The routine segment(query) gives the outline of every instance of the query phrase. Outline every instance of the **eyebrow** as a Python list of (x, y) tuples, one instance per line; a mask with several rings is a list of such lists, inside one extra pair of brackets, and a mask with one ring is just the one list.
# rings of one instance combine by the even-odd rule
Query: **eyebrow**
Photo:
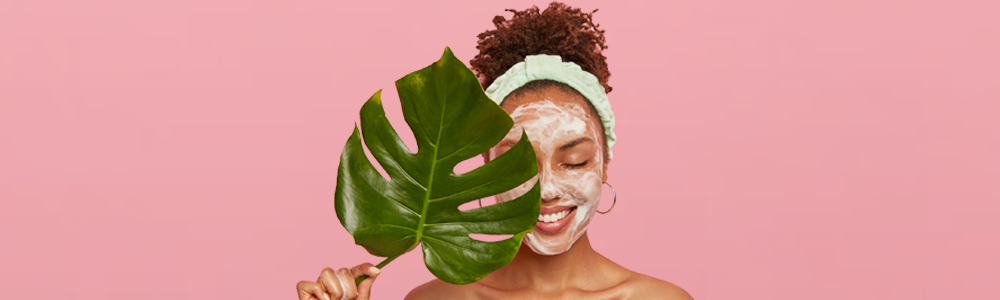
[(582, 137), (577, 139), (563, 145), (558, 148), (558, 151), (563, 151), (571, 148), (585, 142), (593, 142), (592, 138), (586, 137)]

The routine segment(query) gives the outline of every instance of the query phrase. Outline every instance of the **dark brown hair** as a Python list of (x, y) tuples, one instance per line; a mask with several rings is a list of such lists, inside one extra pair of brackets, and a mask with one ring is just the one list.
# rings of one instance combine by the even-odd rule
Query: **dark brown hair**
[(604, 30), (598, 29), (599, 25), (593, 23), (592, 18), (594, 12), (584, 13), (578, 8), (573, 8), (559, 2), (551, 2), (546, 10), (540, 12), (536, 5), (522, 11), (506, 9), (515, 15), (509, 20), (502, 16), (497, 16), (492, 20), (497, 29), (480, 33), (477, 47), (480, 51), (470, 63), (484, 89), (488, 87), (497, 78), (515, 64), (524, 60), (525, 56), (539, 54), (558, 55), (562, 57), (563, 61), (576, 63), (584, 70), (596, 76), (607, 93), (613, 89), (607, 84), (610, 74), (603, 51), (608, 48), (605, 44)]

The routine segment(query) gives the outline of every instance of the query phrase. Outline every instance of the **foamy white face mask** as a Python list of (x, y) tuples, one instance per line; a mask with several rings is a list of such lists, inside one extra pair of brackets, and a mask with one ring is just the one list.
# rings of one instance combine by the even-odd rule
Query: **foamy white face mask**
[[(539, 160), (539, 174), (541, 178), (542, 207), (565, 206), (576, 206), (575, 211), (563, 217), (573, 217), (563, 229), (553, 233), (535, 230), (525, 236), (524, 241), (534, 252), (543, 255), (557, 255), (566, 251), (583, 235), (597, 207), (601, 194), (604, 157), (599, 125), (594, 121), (586, 107), (573, 103), (556, 103), (548, 99), (531, 102), (518, 107), (510, 114), (515, 123), (505, 139), (516, 141), (521, 137), (522, 130), (527, 133), (533, 145)], [(594, 156), (586, 159), (586, 165), (579, 167), (568, 166), (565, 161), (555, 157), (559, 153), (558, 148), (581, 137), (588, 137), (593, 141), (575, 147), (595, 147)], [(534, 185), (539, 176), (537, 176), (517, 188), (496, 196), (497, 202), (507, 201), (523, 195)], [(497, 157), (497, 148), (490, 151), (490, 157)]]

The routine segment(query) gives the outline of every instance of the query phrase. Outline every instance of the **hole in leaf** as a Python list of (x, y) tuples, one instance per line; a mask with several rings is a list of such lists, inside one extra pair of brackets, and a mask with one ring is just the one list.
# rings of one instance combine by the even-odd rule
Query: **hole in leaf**
[[(387, 173), (371, 153), (367, 146), (364, 142), (363, 137), (361, 142), (363, 145), (363, 149), (366, 156), (368, 160), (374, 168), (378, 171), (380, 175), (388, 181), (390, 178)], [(362, 138), (364, 133), (362, 131)]]
[(388, 87), (384, 88), (381, 94), (382, 105), (386, 115), (386, 117), (392, 127), (411, 153), (415, 153), (417, 150), (417, 146), (415, 138), (412, 131), (409, 127), (404, 118), (397, 90), (393, 84)]
[(495, 242), (505, 240), (510, 238), (514, 235), (510, 234), (483, 234), (473, 233), (468, 236), (473, 239), (485, 242)]
[[(395, 131), (410, 153), (414, 153), (417, 148), (416, 140), (403, 115), (401, 105), (396, 88), (392, 86), (383, 89), (380, 95), (383, 108), (386, 117), (390, 125)], [(363, 148), (366, 156), (377, 171), (387, 180), (391, 180), (388, 174), (371, 153), (366, 144)], [(356, 123), (360, 125), (360, 119)], [(362, 131), (362, 136), (365, 134)], [(364, 144), (363, 138), (362, 143)]]
[[(467, 211), (484, 207), (497, 204), (497, 200), (496, 196), (493, 196), (475, 200), (462, 204), (457, 208), (461, 211)], [(530, 190), (530, 187), (534, 185), (537, 180), (537, 175), (536, 175), (520, 186), (504, 192), (505, 193), (511, 193), (512, 199), (522, 196)]]
[(519, 186), (512, 189), (504, 192), (505, 193), (510, 193), (510, 199), (515, 199), (522, 196), (528, 192), (535, 184), (537, 182), (538, 176), (536, 175), (526, 181)]
[(457, 164), (453, 170), (455, 174), (463, 174), (473, 170), (484, 165), (483, 158), (480, 154), (469, 159), (463, 161)]
[[(474, 200), (463, 204), (457, 208), (461, 211), (467, 211), (496, 204), (495, 197), (489, 197), (478, 200)], [(482, 205), (480, 207), (480, 200)]]

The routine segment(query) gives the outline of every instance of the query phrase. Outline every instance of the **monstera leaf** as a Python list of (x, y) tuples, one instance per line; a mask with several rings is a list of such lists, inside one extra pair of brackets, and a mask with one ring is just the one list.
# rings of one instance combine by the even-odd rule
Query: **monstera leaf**
[[(523, 236), (534, 228), (540, 208), (540, 189), (538, 183), (527, 193), (519, 198), (494, 205), (463, 211), (458, 208), (461, 204), (505, 192), (522, 184), (537, 174), (536, 156), (526, 134), (509, 151), (480, 167), (464, 174), (456, 174), (453, 169), (458, 163), (482, 154), (496, 144), (509, 132), (514, 122), (505, 111), (488, 98), (473, 73), (446, 48), (440, 60), (425, 68), (407, 75), (396, 82), (405, 119), (417, 141), (418, 152), (410, 152), (387, 121), (378, 91), (361, 108), (361, 135), (356, 127), (343, 149), (338, 172), (335, 205), (339, 221), (370, 254), (387, 258), (378, 268), (421, 244), (425, 263), (431, 273), (447, 283), (460, 284), (475, 282), (510, 262), (518, 250)], [(359, 134), (371, 153), (389, 176), (388, 181), (379, 174), (365, 155)], [(472, 233), (514, 236), (501, 241), (487, 242), (469, 238)]]

